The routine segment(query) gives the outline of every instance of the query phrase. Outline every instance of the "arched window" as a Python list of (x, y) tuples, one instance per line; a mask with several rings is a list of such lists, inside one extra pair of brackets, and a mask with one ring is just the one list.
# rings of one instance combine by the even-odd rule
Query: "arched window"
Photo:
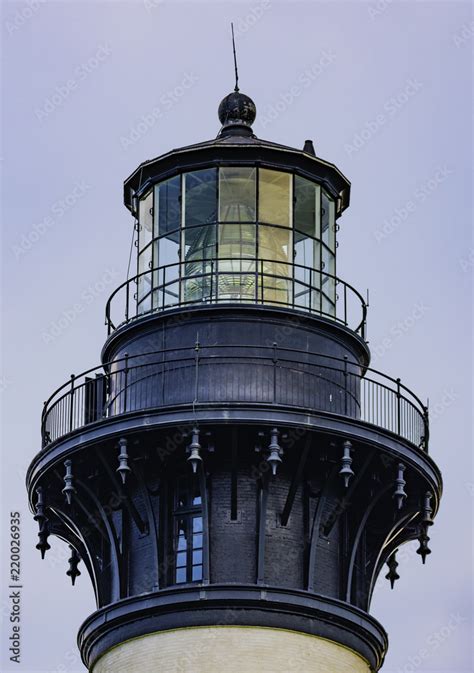
[(173, 555), (174, 559), (173, 570), (173, 583), (177, 584), (201, 581), (203, 577), (203, 524), (202, 501), (199, 486), (199, 480), (193, 475), (177, 477), (174, 495), (173, 516)]

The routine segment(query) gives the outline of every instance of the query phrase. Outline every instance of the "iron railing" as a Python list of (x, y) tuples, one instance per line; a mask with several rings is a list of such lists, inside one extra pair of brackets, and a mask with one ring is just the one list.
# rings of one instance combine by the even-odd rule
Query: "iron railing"
[(395, 433), (427, 452), (429, 436), (428, 411), (419, 398), (398, 380), (370, 368), (364, 369), (348, 359), (273, 346), (204, 346), (197, 344), (191, 348), (178, 348), (120, 358), (73, 377), (54, 392), (45, 404), (42, 416), (42, 439), (45, 446), (86, 425), (123, 414), (166, 407), (176, 408), (182, 405), (194, 405), (246, 403), (257, 405), (266, 404), (303, 409), (309, 412), (323, 412), (354, 418)]
[[(106, 323), (109, 335), (118, 327), (131, 321), (153, 313), (179, 307), (223, 303), (236, 303), (275, 305), (304, 311), (324, 317), (349, 327), (366, 339), (367, 305), (360, 293), (350, 285), (336, 276), (307, 266), (272, 260), (235, 258), (194, 260), (162, 266), (145, 271), (124, 282), (112, 294), (106, 303)], [(268, 268), (278, 269), (278, 273), (269, 273)]]

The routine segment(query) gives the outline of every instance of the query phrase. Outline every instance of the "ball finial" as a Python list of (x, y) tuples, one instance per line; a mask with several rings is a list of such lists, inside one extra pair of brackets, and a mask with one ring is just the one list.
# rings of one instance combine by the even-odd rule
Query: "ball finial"
[(256, 118), (256, 107), (252, 99), (239, 91), (233, 91), (222, 100), (219, 106), (218, 111), (219, 120), (224, 128), (228, 127), (237, 126), (246, 127), (250, 129)]

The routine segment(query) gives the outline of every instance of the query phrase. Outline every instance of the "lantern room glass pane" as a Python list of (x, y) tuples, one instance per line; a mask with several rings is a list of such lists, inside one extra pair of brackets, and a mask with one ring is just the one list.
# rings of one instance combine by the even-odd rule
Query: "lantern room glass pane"
[(256, 255), (256, 225), (242, 224), (219, 224), (219, 258), (250, 258), (255, 259)]
[(179, 256), (179, 232), (174, 232), (162, 237), (154, 242), (154, 263), (153, 281), (154, 293), (153, 304), (154, 308), (170, 306), (175, 305), (179, 303), (179, 277), (180, 273)]
[(153, 191), (150, 191), (144, 198), (140, 199), (139, 206), (139, 234), (138, 238), (139, 242), (139, 250), (142, 250), (151, 242), (153, 233)]
[(217, 292), (220, 301), (231, 300), (238, 301), (255, 300), (256, 283), (255, 274), (256, 242), (256, 224), (242, 224), (219, 224), (218, 257), (218, 279)]
[(211, 224), (206, 226), (185, 228), (184, 233), (184, 271), (183, 298), (185, 302), (207, 301), (211, 298), (212, 284), (212, 272), (213, 264), (212, 260), (216, 259), (216, 224)]
[(155, 204), (154, 209), (155, 221), (154, 238), (179, 229), (181, 220), (180, 206), (181, 186), (181, 176), (179, 175), (155, 185)]
[(263, 225), (259, 225), (258, 240), (259, 253), (258, 270), (260, 278), (259, 300), (269, 303), (290, 303), (291, 292), (290, 281), (292, 274), (291, 264), (292, 260), (291, 230)]
[(266, 169), (260, 169), (259, 174), (259, 222), (279, 225), (289, 227), (291, 222), (291, 184), (292, 174)]
[(335, 203), (324, 190), (322, 190), (321, 201), (321, 234), (322, 240), (333, 252), (335, 249)]
[[(199, 260), (204, 260), (215, 259), (216, 255), (216, 224), (211, 224), (206, 226), (186, 228), (184, 231), (184, 257), (183, 261), (187, 263)], [(192, 267), (186, 263), (185, 270), (185, 275), (188, 275), (188, 268)]]
[(301, 238), (302, 234), (318, 238), (320, 227), (320, 186), (300, 176), (295, 176), (295, 194), (294, 217), (294, 227), (298, 232), (295, 236), (295, 241)]
[(244, 167), (226, 167), (219, 170), (219, 220), (223, 222), (256, 222), (256, 169)]
[(217, 209), (217, 169), (212, 168), (191, 172), (184, 174), (184, 227), (208, 224), (216, 221)]

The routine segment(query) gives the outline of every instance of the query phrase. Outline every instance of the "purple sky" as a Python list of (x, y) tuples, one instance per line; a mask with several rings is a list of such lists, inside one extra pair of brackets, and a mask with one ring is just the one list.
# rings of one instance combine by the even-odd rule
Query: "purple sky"
[[(474, 28), (471, 3), (450, 1), (299, 2), (268, 0), (251, 3), (151, 0), (85, 2), (32, 0), (2, 3), (3, 78), (3, 360), (0, 385), (3, 403), (2, 530), (7, 528), (10, 510), (22, 512), (22, 664), (12, 664), (3, 653), (2, 671), (82, 672), (74, 640), (81, 621), (94, 610), (92, 588), (85, 572), (71, 589), (64, 546), (57, 541), (43, 563), (35, 549), (37, 528), (28, 510), (24, 485), (25, 468), (38, 449), (42, 401), (72, 373), (96, 365), (105, 335), (102, 312), (109, 293), (125, 279), (133, 221), (122, 204), (122, 182), (141, 161), (182, 145), (214, 137), (218, 131), (217, 105), (234, 86), (229, 23), (235, 21), (242, 91), (255, 99), (258, 115), (254, 130), (260, 137), (298, 147), (313, 137), (318, 155), (336, 164), (352, 182), (352, 205), (339, 222), (338, 274), (363, 292), (370, 287), (369, 335), (374, 367), (401, 379), (432, 406), (431, 453), (443, 471), (445, 490), (441, 511), (430, 533), (433, 552), (424, 568), (411, 545), (404, 548), (399, 569), (401, 579), (392, 593), (381, 578), (371, 610), (387, 629), (391, 644), (383, 673), (466, 673), (472, 670), (472, 519), (474, 496), (471, 423), (471, 293), (473, 264), (471, 195), (472, 177), (472, 60)], [(2, 607), (7, 606), (8, 567), (3, 565)], [(8, 638), (7, 623), (2, 634), (2, 653)], [(2, 546), (2, 561), (6, 564), (7, 538)]]

